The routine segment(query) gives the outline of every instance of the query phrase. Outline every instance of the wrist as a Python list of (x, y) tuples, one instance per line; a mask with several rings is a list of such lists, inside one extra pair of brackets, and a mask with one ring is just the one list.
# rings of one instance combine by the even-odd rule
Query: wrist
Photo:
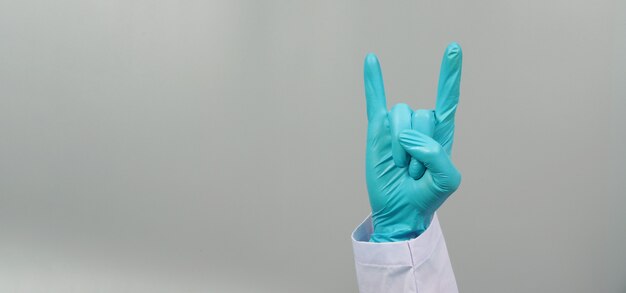
[(407, 241), (416, 238), (426, 231), (432, 221), (433, 215), (418, 215), (416, 212), (413, 217), (404, 218), (403, 221), (394, 221), (394, 224), (384, 223), (387, 222), (373, 216), (373, 231), (370, 238), (370, 242), (382, 243), (383, 242), (394, 242)]
[[(385, 242), (394, 242), (407, 241), (415, 238), (419, 235), (418, 231), (412, 229), (406, 228), (386, 229), (375, 229), (370, 238), (370, 242), (382, 243)], [(381, 232), (380, 230), (385, 230)]]

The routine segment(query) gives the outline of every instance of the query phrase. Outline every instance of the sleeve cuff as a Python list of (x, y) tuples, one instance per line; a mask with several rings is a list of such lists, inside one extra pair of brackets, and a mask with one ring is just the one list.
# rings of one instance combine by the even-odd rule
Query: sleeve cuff
[(425, 232), (416, 238), (406, 241), (377, 243), (369, 242), (373, 229), (371, 214), (356, 228), (352, 234), (353, 249), (356, 262), (361, 264), (376, 265), (389, 265), (416, 266), (420, 265), (429, 258), (443, 237), (439, 222), (436, 213), (430, 225)]

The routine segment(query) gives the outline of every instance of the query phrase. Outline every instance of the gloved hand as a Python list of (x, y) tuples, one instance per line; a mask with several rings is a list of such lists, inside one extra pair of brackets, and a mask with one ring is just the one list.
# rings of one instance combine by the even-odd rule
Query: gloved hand
[(435, 110), (422, 110), (412, 111), (407, 104), (396, 104), (388, 114), (381, 70), (377, 57), (373, 53), (366, 56), (364, 70), (364, 76), (367, 105), (368, 127), (366, 155), (366, 180), (372, 212), (374, 230), (370, 242), (390, 242), (407, 240), (417, 237), (428, 228), (435, 212), (458, 187), (461, 181), (461, 175), (451, 161), (450, 156), (454, 131), (454, 117), (458, 102), (462, 61), (462, 52), (459, 44), (451, 43), (445, 51), (440, 73), (436, 106)]

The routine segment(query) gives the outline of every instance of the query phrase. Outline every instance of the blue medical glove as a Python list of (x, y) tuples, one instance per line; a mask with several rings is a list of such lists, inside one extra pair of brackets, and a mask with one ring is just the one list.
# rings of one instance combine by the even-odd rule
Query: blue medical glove
[(366, 180), (372, 212), (374, 230), (370, 242), (390, 242), (407, 240), (417, 237), (428, 228), (435, 212), (458, 187), (461, 181), (461, 175), (451, 161), (450, 156), (454, 132), (454, 117), (458, 102), (462, 61), (462, 52), (459, 44), (451, 43), (445, 51), (441, 67), (436, 106), (435, 110), (421, 110), (413, 111), (405, 104), (398, 104), (388, 113), (381, 70), (377, 57), (372, 53), (365, 58), (364, 75), (367, 105), (368, 127), (366, 155)]

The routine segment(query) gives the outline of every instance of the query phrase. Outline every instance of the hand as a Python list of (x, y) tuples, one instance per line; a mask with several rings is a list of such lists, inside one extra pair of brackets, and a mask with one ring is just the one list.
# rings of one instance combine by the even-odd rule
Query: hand
[(390, 242), (407, 240), (417, 237), (428, 228), (435, 212), (458, 187), (461, 181), (461, 175), (451, 161), (450, 156), (454, 132), (454, 118), (458, 102), (462, 62), (462, 52), (459, 44), (451, 43), (445, 51), (440, 73), (436, 106), (435, 110), (422, 110), (412, 111), (407, 104), (396, 104), (388, 114), (381, 70), (377, 57), (371, 53), (365, 59), (364, 76), (367, 105), (368, 127), (366, 155), (366, 179), (371, 207), (374, 230), (370, 242)]

